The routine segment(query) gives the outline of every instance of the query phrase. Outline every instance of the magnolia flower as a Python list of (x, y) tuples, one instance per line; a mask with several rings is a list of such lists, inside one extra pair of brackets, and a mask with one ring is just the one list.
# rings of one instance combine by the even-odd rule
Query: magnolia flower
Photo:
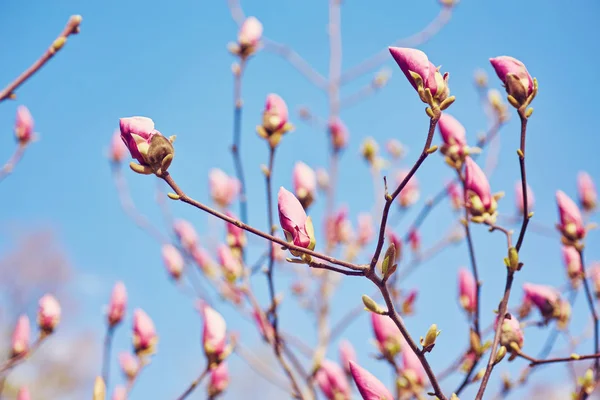
[(229, 374), (226, 362), (220, 362), (215, 368), (211, 369), (210, 374), (209, 380), (207, 388), (207, 392), (210, 398), (214, 398), (218, 395), (222, 393), (227, 389), (229, 382)]
[(343, 150), (348, 144), (349, 136), (348, 130), (344, 123), (337, 117), (333, 117), (329, 122), (328, 127), (331, 139), (331, 142), (334, 150), (337, 151)]
[(571, 280), (573, 286), (577, 287), (579, 282), (583, 276), (583, 271), (582, 267), (581, 260), (579, 253), (574, 247), (570, 246), (563, 246), (562, 249), (563, 260), (569, 277)]
[(282, 134), (289, 130), (289, 127), (285, 128), (288, 123), (288, 109), (286, 103), (279, 95), (271, 93), (267, 97), (263, 114), (263, 121), (262, 126), (264, 132), (259, 130), (259, 135), (264, 138), (270, 137), (275, 134)]
[(339, 365), (332, 361), (328, 360), (323, 360), (320, 367), (315, 376), (316, 381), (327, 400), (351, 400), (351, 390), (346, 376), (343, 369)]
[(116, 131), (113, 135), (110, 146), (110, 152), (109, 156), (111, 161), (115, 163), (119, 163), (123, 161), (126, 157), (127, 149), (121, 137), (120, 131)]
[(454, 210), (459, 210), (462, 206), (464, 201), (464, 197), (463, 192), (459, 185), (452, 181), (447, 184), (446, 189), (451, 201), (452, 206)]
[(352, 376), (361, 395), (364, 400), (393, 400), (394, 397), (384, 384), (368, 371), (364, 369), (354, 362), (350, 362), (350, 368)]
[(31, 398), (29, 390), (27, 387), (24, 386), (20, 388), (17, 394), (16, 400), (30, 400)]
[(469, 148), (466, 139), (466, 131), (463, 125), (451, 115), (443, 112), (438, 122), (438, 126), (443, 142), (441, 149), (442, 154), (446, 156), (458, 166), (462, 165), (462, 161), (469, 153)]
[(526, 283), (522, 285), (525, 293), (525, 308), (527, 308), (527, 304), (531, 304), (537, 307), (544, 319), (547, 320), (556, 319), (560, 329), (564, 328), (568, 322), (571, 314), (570, 303), (560, 297), (558, 290), (549, 286)]
[(292, 176), (294, 189), (296, 197), (299, 199), (303, 207), (307, 209), (313, 201), (316, 195), (316, 186), (317, 184), (315, 172), (309, 166), (302, 162), (297, 162), (294, 167)]
[(133, 379), (137, 374), (140, 368), (140, 362), (138, 358), (129, 352), (124, 351), (118, 354), (118, 358), (119, 364), (121, 369), (123, 373), (127, 378), (129, 380)]
[(33, 139), (34, 133), (34, 121), (30, 112), (27, 107), (23, 106), (19, 106), (17, 110), (15, 122), (15, 136), (17, 140), (21, 145), (25, 145)]
[(449, 75), (447, 72), (443, 76), (438, 69), (429, 60), (426, 54), (419, 50), (410, 48), (389, 47), (389, 51), (396, 62), (415, 90), (417, 90), (422, 101), (432, 106), (434, 101), (438, 104), (442, 103), (449, 97), (449, 89), (447, 84)]
[[(511, 347), (511, 343), (517, 344), (519, 348), (522, 348), (524, 343), (524, 336), (522, 331), (520, 325), (519, 321), (512, 315), (508, 314), (503, 319), (501, 331), (500, 342), (501, 345), (506, 347), (510, 351)], [(497, 328), (498, 321), (500, 316), (497, 316), (494, 327)]]
[(153, 353), (157, 342), (159, 341), (155, 331), (154, 323), (144, 311), (140, 309), (135, 309), (133, 316), (133, 344), (136, 354)]
[[(517, 210), (522, 214), (524, 211), (524, 199), (522, 187), (522, 183), (520, 181), (515, 183), (515, 198)], [(534, 206), (535, 200), (533, 192), (527, 184), (527, 208), (528, 212), (532, 211)]]
[[(233, 248), (243, 248), (246, 243), (246, 238), (244, 230), (240, 227), (234, 224), (227, 222), (226, 227), (227, 232), (226, 239), (229, 246)], [(237, 220), (236, 216), (229, 212), (226, 212), (226, 215), (235, 220)]]
[(223, 317), (216, 311), (206, 304), (202, 304), (201, 311), (204, 321), (203, 334), (202, 341), (204, 350), (207, 358), (211, 364), (217, 364), (225, 358), (227, 349), (226, 342), (226, 323)]
[(593, 181), (591, 177), (588, 173), (584, 172), (580, 172), (577, 177), (577, 181), (579, 196), (579, 200), (582, 208), (587, 211), (592, 211), (595, 209), (597, 202), (597, 192)]
[(229, 282), (233, 282), (241, 276), (243, 271), (243, 267), (238, 257), (234, 255), (229, 246), (222, 244), (217, 248), (217, 257), (220, 265), (222, 266), (224, 274)]
[(127, 300), (127, 293), (126, 288), (123, 282), (119, 281), (115, 285), (112, 292), (109, 303), (107, 317), (109, 326), (113, 327), (122, 321), (126, 310)]
[(15, 357), (27, 353), (29, 349), (30, 335), (30, 325), (29, 318), (25, 315), (21, 315), (17, 321), (15, 328), (13, 332), (11, 344), (11, 357)]
[(251, 16), (246, 19), (241, 26), (238, 33), (238, 42), (240, 46), (245, 47), (254, 47), (258, 45), (262, 35), (263, 27), (260, 21), (256, 18)]
[[(287, 241), (292, 243), (297, 246), (305, 248), (310, 250), (314, 250), (316, 242), (314, 236), (314, 231), (311, 219), (306, 214), (302, 206), (296, 197), (290, 192), (281, 186), (278, 195), (278, 202), (279, 220)], [(300, 256), (300, 253), (290, 250), (294, 256)]]
[(386, 316), (378, 315), (380, 314), (371, 313), (371, 317), (372, 327), (377, 345), (380, 351), (384, 356), (392, 358), (393, 357), (400, 352), (403, 342), (404, 344), (402, 335), (398, 328), (392, 320)]
[(534, 81), (524, 64), (520, 61), (512, 57), (506, 56), (501, 56), (494, 58), (490, 58), (490, 62), (495, 70), (497, 75), (504, 84), (506, 89), (506, 92), (516, 100), (520, 107), (534, 91)]
[(575, 202), (562, 191), (557, 191), (556, 194), (557, 206), (558, 204), (560, 222), (557, 226), (558, 229), (562, 234), (564, 238), (570, 241), (576, 241), (582, 239), (585, 235), (585, 229), (580, 211)]
[(148, 166), (147, 158), (150, 145), (154, 136), (158, 135), (162, 136), (160, 132), (156, 130), (152, 119), (145, 117), (129, 117), (120, 119), (120, 126), (121, 138), (128, 149), (132, 158), (136, 159), (141, 166)]
[(370, 242), (373, 238), (374, 234), (375, 234), (373, 224), (373, 219), (370, 213), (360, 213), (358, 216), (358, 225), (357, 229), (358, 233), (358, 243), (360, 246), (364, 246)]
[(221, 207), (226, 208), (234, 201), (240, 190), (240, 183), (236, 178), (230, 177), (224, 172), (222, 170), (214, 168), (209, 171), (209, 188), (212, 199), (216, 203)]
[[(419, 184), (417, 178), (413, 175), (406, 184), (400, 193), (398, 199), (400, 206), (404, 208), (409, 207), (416, 203), (419, 199), (420, 195)], [(399, 186), (409, 174), (409, 170), (400, 170), (397, 175), (397, 182)]]
[(350, 372), (350, 362), (357, 362), (357, 358), (355, 350), (351, 343), (347, 340), (342, 340), (339, 345), (339, 354), (340, 362), (343, 368), (348, 375)]
[(52, 333), (60, 321), (61, 313), (61, 308), (59, 303), (53, 295), (45, 294), (39, 301), (39, 306), (38, 310), (37, 321), (39, 328), (43, 331), (47, 333)]
[(477, 301), (477, 284), (474, 277), (471, 272), (464, 268), (461, 268), (458, 275), (459, 279), (459, 301), (464, 310), (469, 313), (473, 313), (476, 311)]
[(198, 236), (193, 226), (188, 220), (179, 219), (174, 221), (173, 225), (173, 229), (177, 238), (180, 242), (183, 247), (186, 251), (191, 252), (198, 244)]
[(406, 345), (401, 354), (402, 358), (402, 373), (403, 377), (407, 380), (411, 387), (418, 386), (423, 386), (425, 379), (425, 372), (422, 367), (422, 365), (418, 357), (412, 349), (407, 345)]
[(184, 258), (183, 257), (177, 248), (170, 244), (165, 244), (162, 248), (162, 255), (163, 261), (166, 267), (169, 274), (173, 279), (178, 280), (182, 275), (185, 264)]
[(467, 206), (472, 216), (483, 219), (487, 218), (493, 221), (495, 220), (497, 205), (496, 199), (492, 194), (487, 178), (479, 166), (469, 157), (465, 161), (465, 185), (468, 195), (468, 199)]

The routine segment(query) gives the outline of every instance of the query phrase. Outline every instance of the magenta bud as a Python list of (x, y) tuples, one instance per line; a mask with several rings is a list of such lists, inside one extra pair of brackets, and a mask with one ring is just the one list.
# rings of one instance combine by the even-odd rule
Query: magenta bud
[(209, 172), (209, 189), (213, 201), (221, 207), (226, 208), (234, 201), (240, 190), (240, 183), (236, 178), (230, 177), (223, 171), (215, 168)]
[(537, 307), (544, 318), (550, 318), (553, 316), (555, 309), (560, 303), (560, 294), (556, 289), (550, 286), (524, 283), (523, 288), (525, 295), (524, 302), (529, 302)]
[(225, 391), (229, 384), (229, 374), (226, 362), (222, 362), (210, 371), (210, 375), (209, 382), (207, 387), (207, 391), (210, 399), (214, 398)]
[(559, 211), (559, 217), (560, 221), (558, 227), (564, 238), (568, 239), (570, 241), (576, 241), (582, 239), (585, 235), (585, 229), (580, 211), (574, 201), (562, 191), (556, 191), (556, 198)]
[(407, 343), (401, 353), (402, 359), (402, 375), (413, 385), (420, 386), (424, 385), (426, 376), (419, 358), (411, 348), (410, 348)]
[(332, 215), (326, 218), (325, 227), (328, 242), (332, 245), (343, 243), (348, 243), (353, 235), (351, 223), (348, 217), (348, 211), (347, 207), (343, 206)]
[(389, 243), (394, 245), (396, 252), (396, 257), (395, 261), (398, 262), (400, 261), (402, 253), (402, 241), (400, 237), (395, 233), (391, 231), (388, 231), (387, 234)]
[(31, 398), (29, 390), (27, 387), (24, 386), (20, 388), (17, 394), (16, 400), (31, 400)]
[(412, 229), (411, 229), (410, 233), (409, 231), (408, 241), (413, 252), (417, 252), (420, 250), (421, 244), (421, 237), (418, 230)]
[(136, 354), (154, 353), (158, 339), (153, 322), (147, 314), (142, 309), (135, 309), (133, 316), (133, 344)]
[(169, 274), (173, 279), (178, 280), (182, 275), (185, 264), (184, 258), (176, 247), (170, 244), (165, 244), (162, 248), (162, 254), (163, 262)]
[(495, 70), (498, 76), (505, 86), (507, 93), (516, 99), (519, 104), (523, 104), (528, 97), (533, 93), (534, 87), (534, 83), (532, 78), (524, 64), (520, 61), (512, 57), (506, 56), (501, 56), (494, 58), (490, 58), (490, 62)]
[(473, 275), (473, 274), (464, 268), (460, 268), (458, 276), (459, 284), (459, 301), (464, 310), (469, 313), (474, 313), (476, 309), (477, 303), (477, 284)]
[(46, 333), (52, 333), (60, 321), (61, 313), (61, 308), (59, 303), (55, 297), (51, 295), (47, 294), (40, 299), (38, 309), (37, 322), (40, 329), (41, 330)]
[(112, 400), (127, 400), (127, 396), (128, 394), (127, 389), (125, 386), (119, 385), (114, 388), (114, 389), (112, 397)]
[[(420, 196), (419, 182), (414, 174), (409, 180), (398, 196), (398, 201), (401, 207), (406, 208), (411, 206), (419, 200)], [(399, 186), (409, 173), (409, 170), (400, 170), (397, 175), (396, 180)]]
[(451, 115), (443, 112), (438, 122), (438, 126), (443, 142), (441, 149), (442, 154), (448, 157), (455, 162), (460, 162), (469, 154), (469, 148), (466, 139), (466, 131), (463, 125)]
[[(240, 227), (236, 225), (227, 222), (226, 225), (227, 234), (226, 239), (229, 246), (233, 248), (243, 248), (246, 244), (246, 240), (245, 231)], [(229, 212), (226, 212), (226, 215), (235, 220), (238, 218), (233, 214)]]
[(349, 133), (347, 128), (345, 124), (337, 117), (333, 117), (329, 122), (328, 127), (333, 148), (336, 151), (340, 151), (344, 149), (347, 145), (349, 140)]
[(323, 360), (320, 367), (315, 376), (316, 381), (327, 400), (351, 400), (351, 390), (345, 372), (339, 365), (332, 361), (328, 360)]
[(204, 350), (207, 358), (210, 364), (217, 364), (222, 361), (226, 354), (226, 323), (223, 317), (216, 311), (208, 305), (203, 303), (200, 307), (201, 314), (204, 320), (203, 334), (202, 341)]
[(222, 268), (225, 276), (229, 282), (233, 282), (238, 279), (242, 275), (243, 271), (243, 267), (239, 258), (232, 252), (230, 247), (226, 245), (222, 244), (217, 247), (217, 255), (218, 261)]
[(216, 263), (212, 258), (206, 249), (199, 247), (195, 247), (191, 252), (191, 256), (200, 269), (209, 277), (214, 276)]
[(587, 211), (592, 211), (596, 208), (597, 202), (597, 192), (593, 181), (590, 175), (586, 172), (580, 172), (577, 178), (577, 182), (579, 198), (580, 203), (582, 208)]
[(132, 158), (136, 159), (140, 165), (145, 166), (149, 165), (147, 161), (148, 152), (152, 138), (156, 135), (162, 135), (154, 127), (154, 123), (152, 119), (145, 117), (136, 117), (120, 118), (120, 126), (121, 138), (128, 149)]
[(479, 166), (468, 156), (465, 161), (465, 184), (468, 195), (469, 193), (467, 205), (472, 216), (482, 216), (494, 218), (496, 213), (497, 203), (491, 192), (490, 186), (486, 176)]
[(261, 23), (257, 18), (253, 17), (248, 17), (242, 24), (238, 33), (238, 43), (243, 47), (254, 47), (258, 45), (261, 38), (262, 37), (263, 27)]
[(371, 313), (371, 319), (372, 327), (376, 342), (379, 349), (382, 354), (387, 357), (393, 357), (400, 352), (404, 340), (401, 333), (396, 325), (389, 317), (373, 313)]
[(343, 368), (347, 374), (350, 374), (350, 362), (357, 362), (357, 357), (356, 352), (354, 348), (351, 343), (347, 340), (342, 340), (339, 345), (339, 354), (340, 362)]
[(128, 352), (123, 352), (119, 353), (118, 358), (119, 364), (122, 371), (125, 376), (128, 380), (133, 380), (138, 373), (140, 368), (140, 363), (138, 358), (134, 355)]
[[(278, 194), (278, 207), (280, 224), (285, 234), (287, 241), (292, 243), (297, 246), (313, 250), (315, 246), (314, 230), (311, 222), (301, 204), (295, 196), (285, 188), (281, 187)], [(297, 256), (299, 255), (292, 253)]]
[[(511, 343), (516, 343), (520, 349), (522, 348), (524, 343), (524, 336), (520, 326), (519, 322), (515, 316), (509, 314), (503, 318), (503, 322), (501, 330), (500, 343), (501, 345), (506, 347), (510, 351), (511, 347)], [(500, 318), (499, 314), (496, 318), (494, 326), (496, 328)]]
[(198, 244), (198, 236), (193, 226), (188, 220), (179, 219), (173, 222), (173, 229), (176, 236), (185, 250), (191, 252)]
[(393, 400), (394, 397), (384, 384), (368, 371), (364, 369), (354, 362), (350, 362), (350, 368), (352, 376), (361, 395), (364, 400)]
[(562, 249), (563, 260), (567, 271), (567, 273), (572, 282), (573, 286), (576, 287), (580, 280), (583, 276), (583, 271), (582, 267), (581, 260), (579, 253), (574, 247), (570, 246), (563, 246)]
[(307, 209), (313, 201), (316, 196), (316, 188), (317, 184), (315, 171), (303, 162), (297, 162), (294, 167), (292, 177), (295, 194), (305, 209)]
[(282, 130), (288, 121), (288, 109), (286, 103), (279, 95), (271, 93), (267, 97), (263, 114), (263, 128), (269, 133), (274, 133)]
[(16, 357), (27, 353), (29, 349), (30, 335), (30, 325), (29, 318), (25, 315), (21, 315), (18, 319), (13, 332), (11, 344), (11, 357)]
[(15, 136), (18, 142), (23, 145), (26, 144), (32, 140), (34, 135), (34, 121), (32, 116), (27, 107), (23, 106), (19, 106), (17, 110), (15, 122)]
[(124, 283), (119, 281), (115, 285), (112, 292), (109, 303), (107, 317), (109, 326), (113, 327), (114, 326), (121, 322), (123, 318), (126, 311), (127, 299), (127, 292)]

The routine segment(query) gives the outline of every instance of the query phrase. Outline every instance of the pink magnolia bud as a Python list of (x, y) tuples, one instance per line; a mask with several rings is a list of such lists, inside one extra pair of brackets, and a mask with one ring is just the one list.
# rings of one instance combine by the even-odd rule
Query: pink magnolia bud
[(402, 254), (402, 241), (400, 237), (392, 231), (388, 231), (387, 234), (389, 244), (393, 243), (395, 247), (396, 251), (396, 262), (399, 262), (401, 258)]
[(32, 140), (34, 133), (34, 121), (30, 112), (27, 107), (23, 106), (19, 106), (17, 110), (15, 124), (15, 135), (18, 142), (23, 145), (27, 143)]
[(449, 75), (447, 72), (442, 76), (438, 69), (430, 62), (426, 54), (419, 50), (410, 48), (389, 47), (390, 53), (414, 89), (418, 91), (422, 101), (429, 104), (427, 97), (421, 92), (429, 90), (434, 99), (442, 103), (449, 96), (449, 89), (447, 85)]
[(27, 387), (23, 386), (18, 391), (16, 400), (31, 400), (31, 398), (29, 390)]
[(236, 178), (230, 177), (223, 171), (215, 168), (210, 170), (209, 175), (209, 187), (212, 199), (215, 203), (224, 208), (228, 207), (234, 200), (240, 190), (240, 183)]
[(584, 172), (580, 172), (577, 177), (577, 181), (579, 196), (579, 200), (582, 208), (587, 211), (593, 211), (597, 204), (597, 192), (593, 181), (591, 177), (588, 173)]
[(208, 252), (208, 251), (200, 247), (196, 247), (191, 251), (191, 255), (194, 261), (200, 268), (208, 277), (214, 277), (216, 272), (215, 269), (216, 262), (212, 258)]
[(459, 284), (459, 301), (464, 310), (470, 313), (474, 313), (476, 309), (477, 301), (477, 284), (471, 272), (464, 268), (460, 268), (458, 276)]
[(244, 294), (240, 288), (231, 283), (227, 281), (223, 281), (219, 286), (220, 293), (221, 297), (231, 302), (236, 305), (240, 305), (242, 302)]
[(390, 391), (386, 387), (384, 384), (368, 371), (364, 369), (354, 362), (350, 362), (350, 370), (357, 387), (361, 395), (364, 400), (393, 400), (394, 398)]
[(225, 391), (227, 389), (229, 382), (229, 374), (226, 362), (222, 362), (210, 371), (210, 375), (209, 382), (207, 387), (207, 391), (210, 399), (214, 398)]
[(204, 321), (203, 334), (202, 341), (204, 350), (207, 358), (211, 364), (215, 363), (216, 364), (223, 360), (226, 350), (226, 323), (223, 317), (215, 310), (206, 304), (201, 304), (201, 311)]
[(52, 333), (60, 321), (61, 313), (61, 308), (59, 303), (54, 296), (47, 294), (40, 298), (37, 318), (37, 322), (39, 327), (43, 332), (48, 333)]
[[(243, 248), (246, 243), (246, 238), (245, 231), (241, 228), (236, 225), (226, 222), (226, 228), (227, 232), (226, 239), (228, 245), (233, 248)], [(226, 215), (233, 219), (237, 220), (237, 217), (233, 214), (229, 212), (226, 212)]]
[[(278, 207), (280, 223), (288, 242), (293, 242), (294, 245), (312, 250), (314, 250), (315, 244), (314, 231), (312, 222), (305, 212), (302, 206), (296, 197), (290, 192), (281, 186), (278, 195)], [(300, 254), (296, 254), (292, 251), (295, 256), (300, 256)]]
[(502, 56), (494, 58), (490, 58), (490, 62), (495, 70), (498, 76), (505, 86), (507, 93), (517, 100), (520, 105), (533, 93), (534, 87), (534, 83), (532, 78), (524, 64), (520, 61), (512, 57), (506, 56)]
[(261, 38), (263, 30), (263, 27), (261, 23), (257, 18), (253, 17), (248, 17), (243, 23), (239, 30), (238, 37), (238, 43), (242, 46), (257, 46)]
[(133, 316), (133, 343), (136, 354), (145, 353), (153, 353), (158, 340), (153, 322), (147, 314), (142, 309), (135, 309)]
[(127, 396), (128, 392), (126, 387), (121, 385), (117, 385), (113, 391), (112, 400), (127, 400)]
[(469, 157), (465, 161), (465, 179), (466, 189), (469, 193), (468, 206), (470, 211), (473, 216), (481, 216), (487, 214), (494, 215), (496, 211), (497, 205), (496, 201), (492, 194), (487, 178), (479, 166)]
[(261, 310), (255, 309), (252, 314), (259, 331), (260, 335), (269, 343), (271, 342), (274, 337), (274, 331), (273, 327), (269, 322), (266, 317), (266, 316)]
[(399, 353), (404, 340), (400, 331), (393, 321), (388, 317), (373, 313), (371, 313), (371, 318), (372, 326), (378, 348), (383, 355), (392, 357)]
[(350, 362), (357, 362), (357, 356), (354, 348), (351, 343), (347, 340), (342, 340), (339, 345), (339, 352), (340, 362), (343, 368), (348, 375), (350, 372)]
[(418, 290), (416, 289), (412, 289), (414, 290), (409, 291), (402, 301), (402, 307), (401, 305), (402, 314), (405, 315), (410, 315), (414, 314), (414, 305), (416, 301), (418, 294)]
[(25, 354), (29, 350), (30, 334), (30, 325), (29, 318), (25, 315), (21, 315), (17, 321), (15, 328), (13, 332), (11, 346), (11, 353), (12, 357), (19, 356)]
[(263, 117), (263, 127), (266, 131), (271, 133), (279, 131), (285, 126), (288, 121), (288, 109), (284, 100), (276, 94), (271, 93), (267, 97)]
[(463, 192), (459, 185), (457, 185), (454, 181), (450, 181), (446, 187), (447, 192), (449, 196), (454, 210), (459, 210), (462, 206), (464, 201), (464, 197)]
[(298, 198), (305, 209), (307, 209), (313, 201), (316, 195), (316, 184), (317, 186), (315, 171), (303, 162), (297, 162), (294, 167), (292, 176), (294, 189), (296, 197)]
[(118, 359), (120, 367), (123, 373), (127, 378), (129, 380), (133, 379), (138, 373), (140, 368), (140, 363), (138, 358), (132, 354), (126, 351), (119, 353)]
[(438, 127), (444, 143), (441, 148), (441, 152), (455, 162), (463, 159), (468, 154), (469, 150), (466, 139), (466, 131), (463, 125), (459, 121), (449, 114), (443, 113), (438, 122)]
[[(515, 195), (516, 207), (521, 215), (524, 211), (524, 200), (522, 187), (522, 183), (520, 181), (515, 183)], [(527, 209), (529, 213), (533, 210), (535, 199), (533, 192), (527, 184)]]
[[(504, 317), (502, 327), (501, 329), (500, 342), (501, 345), (506, 347), (510, 352), (511, 348), (511, 343), (516, 343), (519, 347), (519, 348), (523, 347), (524, 341), (524, 336), (520, 326), (519, 322), (515, 316), (510, 315)], [(498, 327), (497, 326), (498, 322), (500, 316), (497, 316), (495, 321), (494, 328)]]
[(337, 117), (333, 117), (329, 122), (328, 126), (331, 139), (332, 146), (335, 151), (339, 151), (343, 149), (347, 146), (349, 138), (348, 130), (344, 123)]
[(563, 260), (569, 277), (571, 279), (573, 287), (577, 287), (580, 280), (583, 276), (583, 271), (580, 256), (578, 252), (574, 247), (570, 246), (563, 246), (562, 249)]
[(191, 252), (198, 244), (198, 236), (192, 224), (188, 221), (182, 219), (174, 220), (173, 229), (176, 236), (185, 250)]
[(418, 230), (412, 229), (410, 230), (408, 239), (410, 246), (413, 252), (418, 252), (421, 246), (421, 237)]
[(323, 360), (320, 367), (315, 376), (315, 379), (324, 395), (327, 400), (350, 400), (351, 396), (351, 390), (346, 376), (343, 369), (339, 365), (332, 361), (328, 360)]
[(115, 285), (112, 292), (109, 303), (107, 317), (109, 326), (113, 327), (122, 321), (123, 318), (126, 311), (127, 299), (127, 293), (126, 288), (123, 282), (119, 281)]
[(373, 219), (370, 213), (360, 213), (358, 216), (358, 242), (360, 246), (364, 246), (370, 242), (373, 238), (374, 234)]
[(232, 282), (236, 280), (241, 276), (243, 271), (243, 267), (241, 263), (239, 258), (234, 255), (229, 246), (222, 244), (217, 248), (217, 256), (219, 264), (222, 266), (224, 274), (229, 282)]
[(579, 209), (573, 200), (562, 191), (557, 191), (556, 196), (559, 212), (560, 223), (557, 227), (565, 238), (571, 241), (575, 241), (581, 239), (585, 236), (585, 228), (583, 224), (583, 220)]
[(405, 348), (402, 351), (402, 374), (411, 384), (411, 386), (423, 386), (426, 376), (421, 363), (418, 357), (412, 349), (406, 344)]
[(167, 244), (162, 246), (162, 255), (163, 261), (166, 267), (169, 274), (173, 279), (178, 280), (182, 275), (185, 264), (183, 257), (177, 248), (170, 244)]
[(120, 163), (126, 158), (127, 148), (121, 138), (120, 131), (116, 131), (113, 135), (110, 146), (110, 154), (109, 156), (111, 161), (115, 163)]
[[(398, 196), (398, 200), (401, 207), (406, 208), (411, 206), (418, 201), (420, 196), (419, 183), (415, 175), (413, 175), (409, 180), (403, 189)], [(396, 180), (399, 186), (409, 173), (409, 170), (402, 170), (398, 172)]]
[(538, 308), (541, 314), (545, 317), (549, 317), (553, 314), (555, 306), (559, 303), (560, 297), (559, 292), (554, 288), (549, 286), (526, 283), (522, 285), (525, 293), (525, 301), (529, 301)]
[(152, 138), (156, 135), (162, 135), (155, 128), (153, 120), (149, 118), (136, 116), (136, 117), (120, 118), (120, 126), (121, 138), (129, 150), (131, 157), (137, 160), (140, 165), (147, 166), (148, 164), (145, 157), (148, 153), (148, 152)]
[(332, 245), (335, 245), (341, 243), (348, 243), (353, 233), (351, 223), (348, 217), (348, 209), (344, 206), (332, 215), (326, 218), (326, 233), (328, 242)]

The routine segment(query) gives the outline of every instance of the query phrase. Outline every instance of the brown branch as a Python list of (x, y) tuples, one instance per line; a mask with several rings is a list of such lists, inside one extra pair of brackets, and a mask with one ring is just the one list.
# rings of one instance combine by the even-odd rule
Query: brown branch
[(527, 182), (525, 164), (525, 154), (526, 132), (528, 117), (525, 115), (526, 111), (526, 106), (519, 108), (518, 112), (521, 123), (521, 138), (519, 159), (521, 178), (523, 197), (523, 220), (516, 246), (517, 251), (520, 251), (530, 218), (528, 209), (527, 186)]
[(70, 17), (65, 27), (58, 37), (53, 42), (41, 57), (11, 83), (0, 91), (0, 102), (14, 97), (16, 90), (37, 72), (63, 47), (70, 35), (79, 33), (79, 29), (82, 19), (81, 15), (75, 15)]
[(35, 351), (40, 347), (43, 342), (48, 336), (47, 334), (41, 333), (37, 340), (32, 344), (28, 350), (22, 353), (17, 355), (10, 358), (0, 365), (0, 377), (6, 373), (32, 356)]
[[(585, 268), (585, 265), (583, 253), (583, 248), (579, 246), (578, 251), (579, 255), (583, 278), (583, 282), (587, 301), (590, 311), (592, 317), (594, 322), (594, 353), (596, 354), (600, 353), (599, 318), (595, 307), (595, 303), (589, 284)], [(594, 361), (594, 379), (597, 381), (599, 377), (600, 369), (600, 361), (597, 357)]]
[(202, 372), (189, 386), (178, 398), (177, 396), (177, 400), (183, 400), (188, 397), (203, 380), (208, 374), (210, 371), (210, 365), (207, 365), (205, 369)]

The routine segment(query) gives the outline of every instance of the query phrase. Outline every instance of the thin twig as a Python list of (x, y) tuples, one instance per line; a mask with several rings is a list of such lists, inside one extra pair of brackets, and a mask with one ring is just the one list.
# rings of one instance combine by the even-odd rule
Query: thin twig
[(105, 336), (103, 349), (102, 368), (102, 377), (104, 382), (107, 387), (109, 387), (110, 370), (110, 366), (111, 358), (110, 360), (112, 341), (114, 330), (114, 326), (110, 325), (107, 328)]
[(188, 397), (203, 380), (208, 374), (210, 370), (210, 365), (207, 365), (205, 369), (202, 372), (190, 385), (177, 399), (178, 400), (183, 400)]
[(4, 180), (8, 176), (11, 174), (15, 167), (22, 158), (24, 154), (27, 144), (19, 143), (14, 153), (13, 154), (0, 170), (0, 182)]
[(239, 70), (234, 75), (234, 107), (233, 142), (231, 146), (231, 151), (233, 159), (237, 178), (240, 183), (239, 206), (240, 204), (240, 218), (244, 223), (248, 223), (246, 185), (242, 162), (240, 154), (241, 144), (241, 127), (243, 100), (241, 96), (242, 78), (245, 68), (245, 59), (241, 58), (239, 66)]
[[(583, 248), (579, 246), (578, 250), (583, 278), (583, 283), (590, 312), (594, 322), (594, 353), (596, 354), (600, 353), (599, 342), (600, 338), (599, 333), (599, 321), (598, 314), (595, 307), (595, 302), (588, 281), (586, 272), (583, 252)], [(600, 361), (597, 357), (594, 361), (594, 378), (597, 382), (599, 376), (600, 370)]]

